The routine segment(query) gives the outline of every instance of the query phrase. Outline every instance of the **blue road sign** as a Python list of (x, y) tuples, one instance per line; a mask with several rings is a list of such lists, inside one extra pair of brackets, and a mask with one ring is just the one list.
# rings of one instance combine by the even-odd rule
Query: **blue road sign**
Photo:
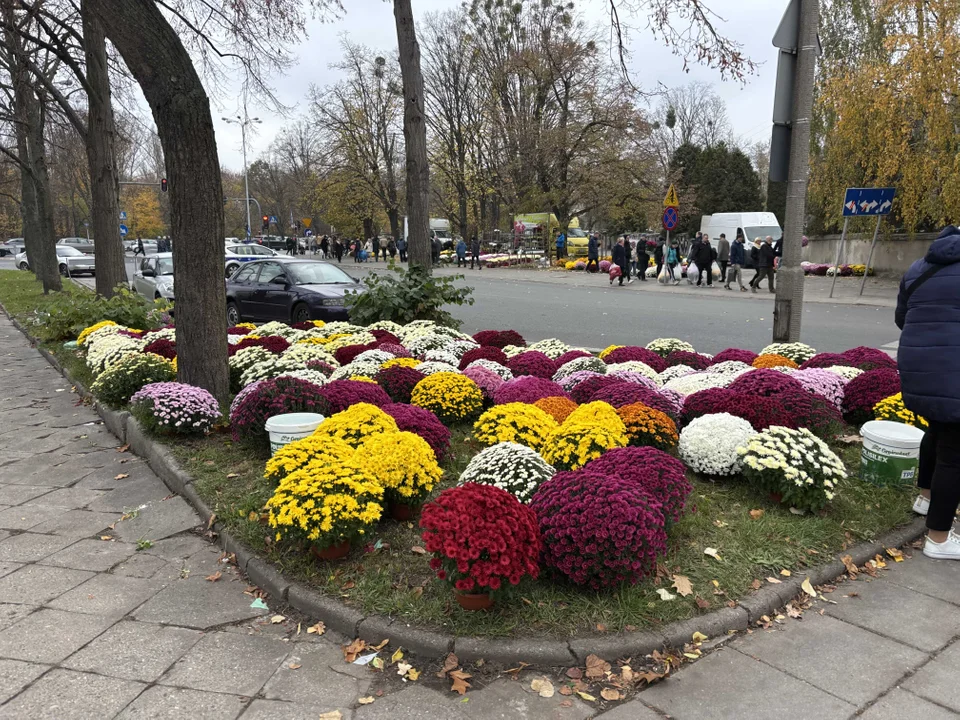
[(893, 200), (896, 192), (896, 188), (848, 188), (845, 194), (843, 212), (843, 217), (869, 216), (886, 215), (891, 212)]
[(125, 237), (128, 233), (128, 229), (126, 225), (122, 224), (121, 223), (119, 227), (120, 231), (120, 235)]
[(679, 220), (679, 215), (676, 207), (668, 207), (664, 209), (662, 220), (664, 228), (668, 231), (674, 230), (678, 224)]
[(278, 221), (276, 216), (270, 216), (269, 221), (270, 224), (277, 225)]
[(126, 212), (121, 210), (119, 214), (119, 217), (120, 221), (126, 221), (127, 219), (127, 214)]

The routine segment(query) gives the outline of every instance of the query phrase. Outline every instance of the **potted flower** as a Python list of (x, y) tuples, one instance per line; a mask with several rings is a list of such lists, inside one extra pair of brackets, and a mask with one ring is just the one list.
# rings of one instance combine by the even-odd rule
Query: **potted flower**
[(434, 452), (428, 443), (418, 435), (411, 432), (398, 431), (374, 434), (368, 437), (358, 449), (356, 458), (362, 467), (384, 487), (391, 517), (398, 520), (409, 520), (418, 512), (423, 501), (443, 475)]
[(541, 546), (535, 513), (509, 493), (492, 485), (470, 483), (446, 490), (423, 508), (420, 524), (426, 549), (434, 554), (430, 563), (438, 578), (452, 584), (457, 602), (466, 610), (488, 609), (493, 603), (492, 592), (498, 591), (507, 582), (515, 586), (526, 576), (536, 579), (539, 573), (538, 561)]

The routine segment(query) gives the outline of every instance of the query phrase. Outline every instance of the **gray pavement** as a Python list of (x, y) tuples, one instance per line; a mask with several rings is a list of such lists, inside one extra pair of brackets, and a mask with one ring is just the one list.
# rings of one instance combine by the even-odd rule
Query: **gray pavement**
[[(5, 319), (0, 317), (0, 612), (0, 719), (216, 718), (252, 720), (312, 718), (490, 720), (494, 718), (648, 720), (667, 716), (682, 720), (803, 717), (881, 720), (960, 717), (960, 688), (955, 681), (960, 649), (960, 564), (929, 560), (915, 552), (902, 563), (890, 562), (877, 579), (864, 578), (840, 585), (796, 620), (785, 618), (736, 638), (617, 707), (573, 696), (540, 697), (529, 684), (542, 673), (519, 672), (517, 680), (469, 664), (473, 685), (465, 697), (450, 692), (428, 664), (412, 659), (424, 675), (414, 683), (345, 662), (339, 646), (349, 640), (329, 631), (321, 637), (304, 632), (310, 619), (276, 616), (285, 610), (268, 599), (270, 611), (252, 607), (256, 592), (203, 535), (198, 519), (136, 456), (117, 450), (118, 443), (64, 381)], [(559, 689), (564, 679), (561, 669), (547, 672)]]

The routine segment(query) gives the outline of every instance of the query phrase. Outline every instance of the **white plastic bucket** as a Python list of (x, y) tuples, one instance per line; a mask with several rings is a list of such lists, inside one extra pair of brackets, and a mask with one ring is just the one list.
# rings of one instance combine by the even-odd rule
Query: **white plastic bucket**
[(864, 424), (861, 429), (863, 444), (861, 456), (861, 479), (879, 486), (912, 484), (915, 480), (919, 462), (919, 450), (924, 432), (916, 427), (901, 423), (886, 421), (871, 421)]
[(315, 413), (288, 413), (274, 416), (268, 419), (265, 425), (265, 429), (269, 434), (271, 455), (285, 445), (309, 436), (315, 431), (321, 422), (325, 419), (323, 415)]

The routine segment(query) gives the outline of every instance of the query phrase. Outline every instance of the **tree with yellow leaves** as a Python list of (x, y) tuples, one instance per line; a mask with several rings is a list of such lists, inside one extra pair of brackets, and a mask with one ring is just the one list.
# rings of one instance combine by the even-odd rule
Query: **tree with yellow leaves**
[(167, 233), (160, 209), (158, 190), (150, 187), (137, 187), (124, 198), (121, 206), (127, 208), (127, 224), (132, 237), (154, 238)]

